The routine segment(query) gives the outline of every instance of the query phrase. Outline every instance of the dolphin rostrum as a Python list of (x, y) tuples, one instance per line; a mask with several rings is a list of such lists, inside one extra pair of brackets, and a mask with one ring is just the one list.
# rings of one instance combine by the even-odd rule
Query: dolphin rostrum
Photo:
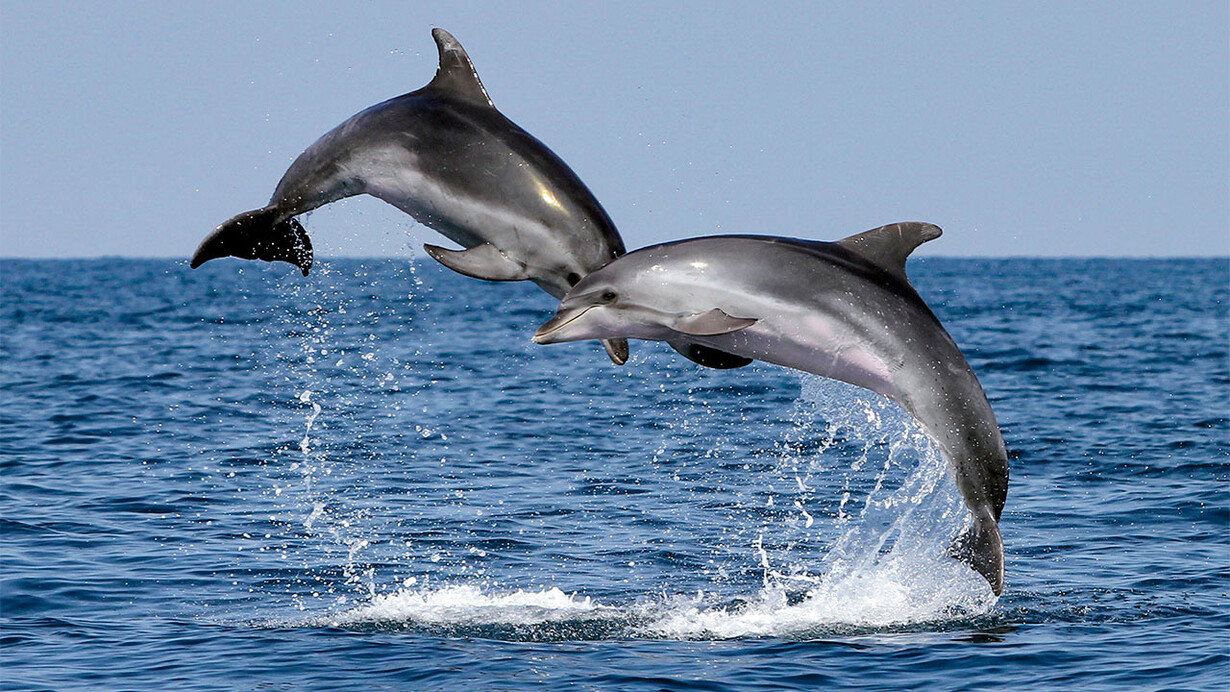
[(878, 392), (903, 406), (938, 445), (975, 521), (954, 543), (954, 555), (971, 565), (1000, 595), (1004, 576), (1004, 552), (998, 523), (1008, 490), (1008, 462), (1003, 440), (987, 397), (959, 348), (905, 277), (906, 258), (917, 246), (942, 234), (936, 225), (910, 222), (889, 225), (833, 242), (758, 236), (715, 236), (676, 241), (634, 251), (587, 275), (566, 294), (555, 316), (538, 330), (533, 340), (543, 344), (598, 338), (627, 337), (665, 341), (692, 360), (715, 367), (737, 367), (757, 359), (848, 382)]
[[(268, 206), (237, 215), (217, 228), (201, 244), (190, 261), (193, 269), (212, 259), (229, 256), (294, 263), (306, 277), (314, 259), (308, 234), (294, 217), (345, 197), (368, 194), (391, 204), (466, 248), (458, 251), (425, 244), (426, 253), (452, 270), (472, 277), (496, 281), (530, 280), (558, 299), (583, 276), (625, 253), (625, 245), (608, 215), (579, 177), (548, 147), (500, 113), (492, 103), (463, 47), (445, 30), (437, 28), (432, 31), (439, 53), (439, 68), (428, 86), (365, 109), (324, 135), (297, 157), (278, 183)], [(628, 357), (626, 339), (603, 341), (611, 360), (621, 365)]]

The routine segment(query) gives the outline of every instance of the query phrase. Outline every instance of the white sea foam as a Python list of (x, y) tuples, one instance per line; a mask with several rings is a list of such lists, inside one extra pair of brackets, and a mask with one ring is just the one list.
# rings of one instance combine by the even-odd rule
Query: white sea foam
[(859, 568), (816, 578), (818, 582), (801, 596), (789, 597), (790, 593), (780, 580), (764, 588), (753, 598), (736, 606), (678, 602), (656, 614), (642, 629), (648, 634), (671, 638), (704, 638), (781, 637), (804, 636), (811, 632), (837, 629), (897, 627), (970, 617), (987, 611), (997, 601), (984, 580), (963, 565), (941, 557), (890, 553)]
[(394, 593), (378, 595), (368, 604), (324, 618), (329, 626), (351, 626), (360, 624), (403, 623), (427, 625), (527, 625), (587, 619), (619, 611), (596, 604), (591, 598), (566, 593), (554, 587), (536, 591), (517, 590), (509, 593), (486, 593), (479, 587), (468, 585), (456, 585), (432, 589), (404, 589)]
[(786, 589), (775, 585), (735, 604), (714, 602), (715, 596), (668, 596), (627, 606), (604, 605), (591, 598), (552, 587), (534, 591), (489, 592), (480, 587), (468, 585), (403, 590), (377, 596), (364, 605), (313, 620), (313, 625), (339, 627), (370, 625), (447, 626), (496, 626), (515, 627), (608, 621), (628, 623), (624, 635), (678, 639), (725, 639), (755, 637), (793, 637), (834, 630), (891, 628), (966, 618), (986, 612), (996, 600), (980, 577), (952, 561), (934, 571), (918, 574), (915, 566), (889, 560), (886, 569), (853, 575), (837, 580), (824, 580), (801, 598), (790, 598)]

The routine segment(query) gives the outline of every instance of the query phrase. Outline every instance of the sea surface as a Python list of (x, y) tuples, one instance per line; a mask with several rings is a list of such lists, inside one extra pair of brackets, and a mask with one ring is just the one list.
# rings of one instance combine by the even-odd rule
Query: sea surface
[(632, 342), (633, 360), (616, 368), (595, 343), (535, 346), (529, 336), (555, 310), (552, 298), (528, 283), (492, 284), (455, 275), (426, 260), (323, 260), (306, 279), (290, 266), (225, 260), (195, 270), (171, 260), (0, 261), (0, 687), (6, 690), (581, 690), (1050, 689), (1226, 690), (1230, 678), (1230, 260), (927, 260), (909, 265), (913, 282), (964, 350), (993, 403), (1011, 454), (1011, 484), (1002, 526), (1007, 552), (1007, 589), (996, 599), (979, 576), (946, 556), (947, 544), (969, 519), (935, 449), (898, 406), (863, 390), (761, 363), (735, 371), (704, 370), (656, 343)]

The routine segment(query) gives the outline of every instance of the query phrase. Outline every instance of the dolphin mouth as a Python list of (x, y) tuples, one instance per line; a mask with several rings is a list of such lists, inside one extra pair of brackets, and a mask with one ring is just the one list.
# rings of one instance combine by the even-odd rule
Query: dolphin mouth
[(583, 316), (595, 306), (591, 305), (580, 308), (575, 308), (565, 311), (558, 312), (552, 319), (540, 326), (533, 336), (533, 341), (538, 344), (548, 344), (574, 340), (559, 334), (560, 330)]

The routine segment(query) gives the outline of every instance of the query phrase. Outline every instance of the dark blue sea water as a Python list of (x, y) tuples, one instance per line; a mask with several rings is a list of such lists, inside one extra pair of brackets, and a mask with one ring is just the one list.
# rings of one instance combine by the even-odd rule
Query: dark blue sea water
[(324, 261), (305, 280), (293, 268), (222, 260), (191, 272), (181, 261), (0, 261), (0, 413), (3, 689), (465, 689), (772, 690), (795, 689), (1226, 689), (1230, 667), (1230, 260), (1165, 261), (928, 259), (910, 264), (913, 281), (966, 352), (996, 408), (1012, 459), (1012, 480), (1003, 522), (1009, 581), (1001, 599), (944, 551), (967, 517), (932, 445), (897, 408), (871, 393), (771, 366), (704, 371), (657, 344), (633, 342), (633, 361), (617, 369), (594, 343), (535, 347), (529, 336), (554, 310), (551, 298), (529, 284), (486, 284), (446, 272), (424, 260)]

